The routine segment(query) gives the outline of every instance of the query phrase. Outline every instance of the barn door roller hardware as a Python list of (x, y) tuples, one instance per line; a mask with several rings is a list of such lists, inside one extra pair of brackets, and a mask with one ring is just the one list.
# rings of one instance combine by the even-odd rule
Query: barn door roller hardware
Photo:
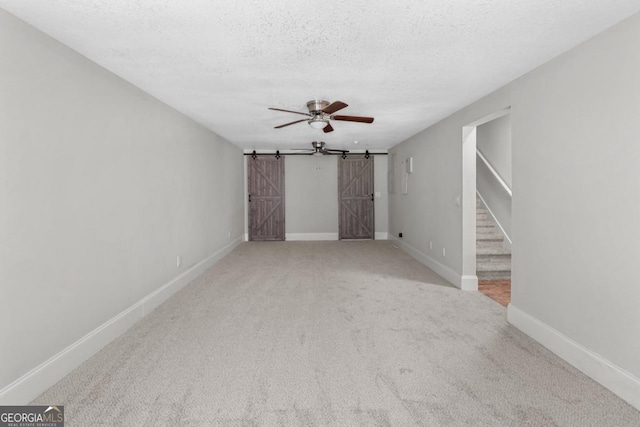
[[(284, 156), (308, 155), (310, 154), (305, 152), (297, 153), (293, 153), (289, 152), (285, 153), (280, 153), (279, 149), (274, 153), (258, 153), (254, 150), (250, 153), (244, 153), (245, 156), (249, 156), (254, 160), (261, 156), (274, 156), (278, 159)], [(343, 159), (350, 157), (363, 155), (363, 153), (355, 153), (353, 152), (349, 153), (333, 152), (328, 153), (324, 153), (324, 155), (339, 155)], [(368, 160), (371, 156), (388, 155), (388, 153), (370, 153), (367, 149), (363, 157)]]

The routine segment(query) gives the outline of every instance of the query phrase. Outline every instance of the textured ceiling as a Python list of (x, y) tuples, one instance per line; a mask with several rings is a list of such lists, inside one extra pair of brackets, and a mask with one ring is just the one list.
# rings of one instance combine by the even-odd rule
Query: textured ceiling
[[(325, 140), (330, 148), (354, 149), (353, 140), (361, 141), (357, 148), (385, 149), (394, 145), (634, 13), (640, 11), (639, 0), (474, 0), (438, 1), (434, 0), (313, 2), (294, 0), (249, 1), (239, 0), (0, 0), (0, 6), (243, 148), (289, 148), (310, 146), (312, 140)], [(315, 99), (340, 100), (350, 105), (338, 114), (374, 116), (374, 124), (332, 122), (335, 132), (326, 134), (303, 123), (277, 130), (272, 127), (304, 117), (270, 110), (268, 106), (306, 112), (306, 101)]]

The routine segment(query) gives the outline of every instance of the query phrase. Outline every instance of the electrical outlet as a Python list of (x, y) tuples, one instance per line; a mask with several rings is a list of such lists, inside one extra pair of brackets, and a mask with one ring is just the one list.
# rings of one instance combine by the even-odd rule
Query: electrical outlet
[(429, 249), (432, 250), (433, 248), (433, 244), (431, 240), (429, 243)]
[(444, 247), (442, 250), (442, 255), (443, 257), (446, 256), (446, 250)]
[(228, 239), (231, 239), (231, 231), (228, 231)]
[(182, 256), (177, 256), (177, 260), (176, 261), (177, 267), (180, 267), (182, 264)]

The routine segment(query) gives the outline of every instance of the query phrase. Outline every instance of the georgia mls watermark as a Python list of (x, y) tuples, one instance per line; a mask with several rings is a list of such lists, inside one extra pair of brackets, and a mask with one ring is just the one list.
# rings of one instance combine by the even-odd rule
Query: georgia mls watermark
[(64, 427), (64, 406), (0, 406), (0, 427)]

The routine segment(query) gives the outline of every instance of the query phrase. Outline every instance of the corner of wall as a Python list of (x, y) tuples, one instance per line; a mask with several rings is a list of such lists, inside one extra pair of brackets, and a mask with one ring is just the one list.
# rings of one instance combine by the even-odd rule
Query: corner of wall
[(477, 276), (464, 276), (456, 272), (449, 267), (444, 265), (395, 237), (391, 234), (389, 234), (387, 239), (392, 241), (396, 245), (415, 259), (425, 265), (433, 271), (458, 288), (462, 290), (477, 290)]

